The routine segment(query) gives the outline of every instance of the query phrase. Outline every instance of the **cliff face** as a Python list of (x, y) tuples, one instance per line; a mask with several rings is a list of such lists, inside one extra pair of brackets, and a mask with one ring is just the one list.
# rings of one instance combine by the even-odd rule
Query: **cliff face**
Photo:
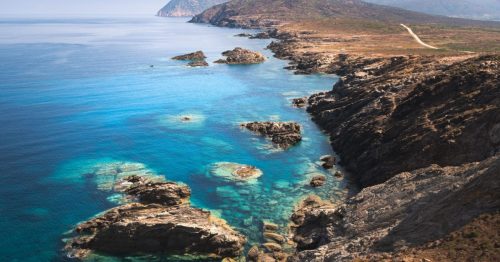
[(484, 56), (455, 63), (422, 57), (395, 57), (390, 59), (368, 60), (360, 58), (342, 57), (331, 68), (343, 68), (342, 63), (354, 66), (330, 92), (315, 95), (310, 98), (308, 111), (313, 114), (315, 121), (331, 135), (332, 146), (342, 157), (342, 162), (364, 187), (381, 183), (398, 173), (437, 164), (445, 166), (455, 165), (482, 160), (500, 151), (500, 89), (499, 85), (500, 63), (500, 56)]
[(221, 4), (229, 0), (171, 0), (168, 4), (158, 11), (157, 15), (165, 17), (190, 17), (200, 13), (209, 8), (216, 5)]

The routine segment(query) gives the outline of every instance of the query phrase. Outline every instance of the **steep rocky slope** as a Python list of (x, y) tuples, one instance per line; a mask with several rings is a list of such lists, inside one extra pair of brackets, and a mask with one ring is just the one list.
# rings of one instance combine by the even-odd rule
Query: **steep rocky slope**
[[(337, 62), (331, 65), (332, 70), (344, 75), (330, 92), (315, 95), (310, 98), (308, 111), (312, 113), (315, 121), (331, 135), (332, 146), (342, 157), (342, 164), (351, 171), (362, 186), (369, 186), (383, 182), (395, 174), (435, 164), (447, 166), (482, 160), (500, 151), (500, 56), (484, 56), (454, 63), (446, 59), (440, 60), (430, 57), (396, 57), (389, 59), (367, 59), (345, 56), (341, 56)], [(348, 64), (352, 67), (345, 73), (343, 64)]]
[(227, 2), (229, 0), (172, 0), (160, 10), (158, 11), (157, 15), (165, 17), (188, 17), (196, 15), (213, 6)]
[(378, 4), (398, 7), (410, 10), (432, 14), (459, 17), (481, 19), (500, 19), (500, 1), (496, 0), (463, 0), (459, 1), (453, 0), (441, 0), (437, 1), (433, 0), (366, 0), (364, 1)]
[[(385, 183), (367, 188), (338, 208), (316, 206), (306, 211), (304, 217), (297, 226), (294, 239), (298, 244), (298, 252), (291, 261), (350, 261), (356, 259), (379, 261), (399, 256), (398, 252), (403, 252), (412, 247), (416, 250), (427, 249), (439, 246), (445, 236), (459, 229), (481, 214), (486, 213), (494, 213), (500, 209), (500, 154), (480, 162), (454, 167), (442, 167), (435, 165), (422, 169), (398, 174)], [(499, 236), (487, 241), (490, 246), (490, 257), (499, 259), (500, 253), (494, 246)], [(478, 261), (481, 256), (477, 256), (473, 261)], [(493, 225), (494, 230), (499, 230)], [(427, 259), (432, 258), (427, 254)]]

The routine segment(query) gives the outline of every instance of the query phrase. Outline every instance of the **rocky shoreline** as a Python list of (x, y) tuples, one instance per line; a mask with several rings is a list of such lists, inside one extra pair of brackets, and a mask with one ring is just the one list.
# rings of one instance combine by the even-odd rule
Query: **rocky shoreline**
[[(246, 19), (225, 11), (222, 6), (193, 18), (192, 22), (203, 22), (221, 26), (264, 29), (270, 37), (277, 39), (268, 46), (277, 58), (291, 60), (289, 68), (299, 74), (326, 73), (339, 75), (340, 79), (331, 91), (312, 95), (307, 102), (307, 109), (314, 121), (330, 135), (332, 147), (341, 156), (341, 162), (364, 190), (339, 206), (313, 201), (294, 216), (292, 229), (297, 251), (287, 261), (350, 261), (358, 259), (370, 261), (401, 259), (405, 261), (424, 261), (438, 257), (425, 250), (444, 248), (445, 239), (455, 236), (482, 214), (492, 214), (488, 226), (499, 232), (493, 221), (499, 217), (500, 203), (499, 182), (500, 148), (500, 55), (419, 55), (373, 56), (340, 53), (304, 52), (304, 47), (317, 45), (320, 40), (308, 38), (309, 32), (288, 31), (279, 21), (264, 19)], [(466, 255), (458, 260), (472, 260), (489, 261), (499, 256), (498, 246), (491, 246), (476, 246), (482, 253), (481, 257)], [(456, 257), (457, 247), (448, 247), (440, 258), (445, 260)], [(455, 237), (456, 246), (467, 242), (467, 237)], [(305, 105), (304, 101), (297, 101), (298, 105)]]

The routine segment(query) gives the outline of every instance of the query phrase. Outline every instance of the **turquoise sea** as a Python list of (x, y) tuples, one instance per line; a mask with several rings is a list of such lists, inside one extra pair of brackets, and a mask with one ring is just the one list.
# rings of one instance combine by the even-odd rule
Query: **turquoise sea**
[[(336, 80), (333, 76), (301, 76), (282, 69), (287, 62), (275, 59), (265, 47), (271, 40), (252, 40), (233, 36), (245, 30), (220, 28), (186, 23), (186, 18), (133, 17), (129, 18), (54, 18), (0, 18), (0, 179), (0, 261), (64, 261), (63, 240), (74, 225), (116, 205), (111, 193), (100, 189), (92, 173), (105, 166), (124, 165), (140, 166), (142, 171), (165, 176), (169, 180), (188, 184), (193, 189), (192, 202), (194, 206), (211, 210), (248, 237), (251, 243), (261, 243), (260, 225), (264, 219), (279, 224), (283, 233), (294, 205), (301, 198), (313, 193), (335, 201), (344, 197), (346, 182), (327, 173), (317, 165), (319, 156), (332, 153), (327, 137), (314, 125), (306, 111), (290, 107), (290, 99), (330, 89)], [(303, 127), (304, 142), (286, 151), (276, 150), (265, 140), (239, 128), (239, 122), (265, 120), (298, 121)], [(190, 68), (180, 61), (173, 61), (169, 57), (203, 49), (210, 63), (220, 57), (220, 53), (238, 46), (266, 53), (270, 60), (260, 65), (234, 66), (210, 64), (208, 68)], [(254, 165), (264, 172), (256, 183), (238, 184), (218, 179), (210, 174), (210, 168), (217, 162), (231, 162)], [(323, 172), (328, 178), (328, 185), (319, 189), (308, 187), (310, 177)], [(189, 123), (178, 121), (182, 115), (189, 115), (194, 120)]]

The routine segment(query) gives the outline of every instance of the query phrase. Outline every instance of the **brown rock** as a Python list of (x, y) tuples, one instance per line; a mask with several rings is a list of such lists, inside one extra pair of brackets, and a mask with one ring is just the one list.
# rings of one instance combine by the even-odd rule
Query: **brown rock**
[(197, 52), (190, 53), (183, 55), (176, 56), (171, 59), (176, 60), (193, 60), (191, 61), (199, 60), (203, 60), (206, 58), (205, 54), (201, 51), (195, 51)]
[(293, 106), (298, 108), (302, 108), (306, 106), (307, 106), (307, 97), (304, 97), (300, 98), (296, 98), (292, 99), (292, 104)]
[(320, 159), (323, 163), (322, 162), (322, 167), (326, 169), (332, 169), (336, 164), (336, 159), (335, 157), (330, 155), (327, 155), (320, 158)]
[(286, 242), (286, 238), (276, 233), (272, 232), (264, 232), (263, 234), (264, 238), (280, 244), (282, 244)]
[(210, 65), (204, 60), (195, 60), (197, 61), (192, 61), (188, 63), (188, 66), (193, 67), (206, 67)]
[(266, 59), (262, 54), (245, 49), (237, 47), (235, 49), (223, 52), (223, 55), (226, 56), (226, 59), (222, 59), (215, 61), (215, 63), (234, 64), (256, 64), (263, 63)]
[(286, 149), (296, 144), (302, 140), (301, 132), (301, 128), (299, 124), (291, 122), (253, 122), (251, 123), (245, 123), (241, 125), (243, 127), (254, 132), (264, 136), (270, 138), (273, 143), (277, 145), (281, 148)]
[(183, 205), (179, 206), (163, 206), (154, 204), (146, 205), (136, 203), (113, 208), (102, 215), (81, 224), (76, 228), (76, 232), (82, 235), (71, 240), (67, 245), (67, 249), (71, 255), (85, 254), (80, 250), (92, 250), (117, 255), (127, 255), (141, 253), (154, 253), (165, 252), (182, 254), (189, 253), (195, 254), (216, 255), (220, 257), (237, 257), (241, 255), (245, 241), (244, 237), (232, 229), (223, 221), (211, 216), (209, 212)]
[(310, 182), (310, 186), (315, 187), (319, 187), (324, 185), (326, 181), (326, 177), (324, 176), (315, 176), (315, 178), (314, 176)]
[(161, 182), (157, 183), (150, 183), (134, 185), (125, 191), (128, 194), (136, 197), (141, 203), (146, 204), (174, 205), (178, 205), (184, 203), (188, 201), (191, 194), (190, 188), (189, 187), (170, 182)]

